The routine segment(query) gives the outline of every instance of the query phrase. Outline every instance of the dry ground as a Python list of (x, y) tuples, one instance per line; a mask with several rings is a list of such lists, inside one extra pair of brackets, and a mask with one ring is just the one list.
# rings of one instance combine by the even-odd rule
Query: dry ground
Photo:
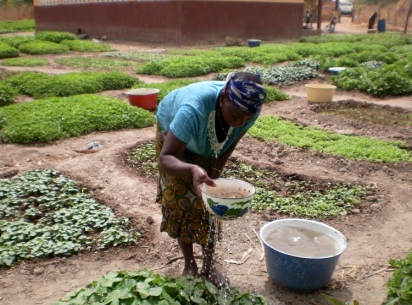
[[(224, 225), (225, 236), (218, 246), (218, 256), (222, 268), (231, 280), (232, 287), (242, 290), (253, 290), (263, 295), (273, 304), (328, 304), (320, 294), (325, 293), (346, 301), (356, 299), (362, 304), (379, 305), (385, 299), (386, 283), (394, 271), (388, 267), (388, 260), (405, 258), (412, 245), (412, 165), (404, 163), (391, 165), (342, 159), (305, 150), (289, 148), (276, 144), (265, 144), (249, 137), (244, 137), (234, 155), (247, 163), (272, 166), (280, 173), (300, 175), (309, 179), (336, 182), (349, 182), (367, 185), (375, 189), (376, 194), (369, 196), (368, 203), (353, 211), (336, 219), (324, 221), (341, 231), (348, 238), (348, 249), (342, 254), (330, 285), (319, 291), (311, 293), (298, 293), (282, 288), (269, 279), (264, 262), (261, 258), (261, 248), (255, 233), (276, 215), (250, 213), (245, 218)], [(118, 248), (100, 252), (84, 253), (68, 258), (58, 258), (21, 263), (10, 269), (0, 269), (0, 305), (24, 305), (51, 304), (70, 291), (84, 286), (110, 270), (135, 270), (144, 268), (166, 274), (180, 274), (182, 267), (182, 259), (173, 260), (179, 255), (177, 243), (164, 234), (159, 232), (160, 212), (154, 201), (156, 188), (154, 181), (141, 176), (137, 171), (124, 163), (124, 156), (140, 142), (154, 139), (155, 127), (138, 130), (126, 130), (104, 133), (95, 133), (54, 143), (46, 146), (28, 145), (0, 144), (0, 176), (5, 177), (31, 169), (44, 168), (54, 168), (88, 186), (93, 197), (111, 207), (118, 213), (133, 218), (142, 233), (142, 239), (138, 247)], [(412, 145), (412, 133), (410, 129), (396, 126), (390, 127), (319, 113), (316, 106), (306, 101), (303, 83), (282, 89), (292, 95), (292, 100), (264, 105), (263, 113), (279, 115), (301, 123), (347, 134), (364, 135), (381, 139), (400, 140)], [(387, 110), (396, 112), (395, 106), (412, 111), (411, 97), (377, 100), (358, 93), (336, 92), (333, 102), (347, 101), (348, 107), (361, 102), (390, 105)], [(74, 151), (95, 140), (105, 148), (94, 154), (81, 154)], [(224, 263), (226, 259), (239, 260), (250, 247), (253, 253), (246, 262), (240, 265)], [(149, 49), (154, 47), (135, 44), (117, 44), (116, 48), (124, 50)], [(102, 93), (126, 100), (124, 94), (125, 90)], [(163, 79), (141, 76), (143, 81), (156, 82)], [(65, 68), (53, 66), (54, 73), (68, 72)], [(23, 97), (21, 101), (30, 100)]]

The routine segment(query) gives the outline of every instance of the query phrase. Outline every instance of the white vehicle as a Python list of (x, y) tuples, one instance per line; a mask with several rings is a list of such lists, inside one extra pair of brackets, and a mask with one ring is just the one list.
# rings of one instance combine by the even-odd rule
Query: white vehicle
[(352, 16), (353, 8), (353, 4), (351, 2), (345, 1), (339, 1), (339, 7), (338, 7), (340, 15), (347, 15)]

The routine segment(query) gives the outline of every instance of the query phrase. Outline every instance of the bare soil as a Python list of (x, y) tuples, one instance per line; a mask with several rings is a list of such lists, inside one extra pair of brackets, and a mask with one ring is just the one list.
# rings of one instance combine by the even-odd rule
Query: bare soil
[[(345, 302), (355, 299), (362, 304), (381, 304), (386, 296), (385, 284), (394, 272), (387, 263), (391, 259), (404, 259), (411, 248), (412, 238), (412, 163), (390, 164), (349, 160), (302, 149), (292, 148), (275, 143), (266, 144), (246, 135), (233, 155), (246, 163), (271, 167), (281, 175), (295, 175), (311, 181), (338, 183), (355, 183), (368, 186), (373, 190), (361, 206), (335, 219), (321, 220), (342, 232), (348, 240), (348, 247), (341, 257), (331, 282), (323, 289), (310, 293), (294, 292), (279, 286), (269, 278), (261, 251), (261, 246), (256, 234), (264, 224), (281, 216), (270, 213), (249, 213), (243, 219), (224, 224), (224, 239), (218, 245), (217, 254), (220, 267), (230, 278), (232, 287), (242, 290), (252, 290), (266, 297), (271, 304), (328, 304), (322, 294), (331, 295)], [(26, 145), (0, 144), (0, 177), (7, 178), (31, 169), (53, 168), (87, 186), (92, 197), (114, 209), (116, 213), (130, 217), (143, 234), (140, 243), (137, 247), (125, 247), (93, 252), (86, 252), (67, 258), (38, 259), (34, 261), (20, 263), (9, 269), (0, 269), (0, 305), (26, 305), (49, 304), (58, 300), (70, 291), (81, 288), (112, 269), (130, 271), (145, 268), (161, 274), (180, 275), (183, 265), (177, 243), (159, 230), (160, 220), (160, 211), (155, 201), (156, 184), (153, 179), (141, 175), (139, 171), (125, 162), (125, 156), (139, 143), (154, 139), (155, 127), (150, 128), (91, 134), (56, 142), (50, 145)], [(410, 126), (379, 123), (363, 120), (360, 116), (347, 118), (322, 112), (337, 105), (358, 109), (359, 113), (367, 113), (371, 106), (382, 106), (382, 112), (388, 113), (396, 120), (400, 112), (409, 116), (412, 109), (411, 96), (391, 99), (378, 100), (357, 92), (336, 92), (331, 106), (309, 103), (305, 97), (304, 82), (290, 87), (281, 88), (292, 96), (291, 100), (264, 105), (263, 114), (279, 115), (305, 125), (310, 125), (345, 134), (363, 135), (376, 138), (402, 141), (412, 148), (412, 132)], [(105, 148), (93, 154), (82, 154), (74, 151), (93, 141), (99, 142)], [(154, 50), (154, 46), (108, 42), (120, 50)], [(227, 263), (226, 260), (239, 260), (250, 248), (252, 255), (242, 264)], [(127, 103), (124, 90), (101, 93), (123, 99)], [(70, 70), (54, 64), (47, 72), (64, 73)], [(145, 82), (160, 82), (163, 78), (138, 75)], [(30, 102), (29, 98), (21, 96), (19, 102)]]

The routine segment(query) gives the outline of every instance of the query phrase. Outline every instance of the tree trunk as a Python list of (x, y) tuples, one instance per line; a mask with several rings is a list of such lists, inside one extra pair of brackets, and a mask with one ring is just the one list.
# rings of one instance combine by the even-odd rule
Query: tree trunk
[(404, 31), (405, 35), (407, 33), (409, 20), (412, 13), (412, 0), (409, 0), (409, 6), (407, 15), (405, 24)]
[(317, 26), (317, 30), (321, 30), (322, 28), (321, 29), (322, 16), (323, 2), (322, 0), (318, 0), (318, 9)]

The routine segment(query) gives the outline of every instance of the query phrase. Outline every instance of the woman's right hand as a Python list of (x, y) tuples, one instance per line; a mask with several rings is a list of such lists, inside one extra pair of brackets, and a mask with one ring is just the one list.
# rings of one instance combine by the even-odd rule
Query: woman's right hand
[(202, 196), (201, 187), (203, 183), (204, 183), (210, 186), (216, 186), (214, 180), (210, 178), (205, 170), (199, 166), (195, 165), (192, 168), (192, 183), (195, 191), (200, 200), (201, 198), (202, 200)]

